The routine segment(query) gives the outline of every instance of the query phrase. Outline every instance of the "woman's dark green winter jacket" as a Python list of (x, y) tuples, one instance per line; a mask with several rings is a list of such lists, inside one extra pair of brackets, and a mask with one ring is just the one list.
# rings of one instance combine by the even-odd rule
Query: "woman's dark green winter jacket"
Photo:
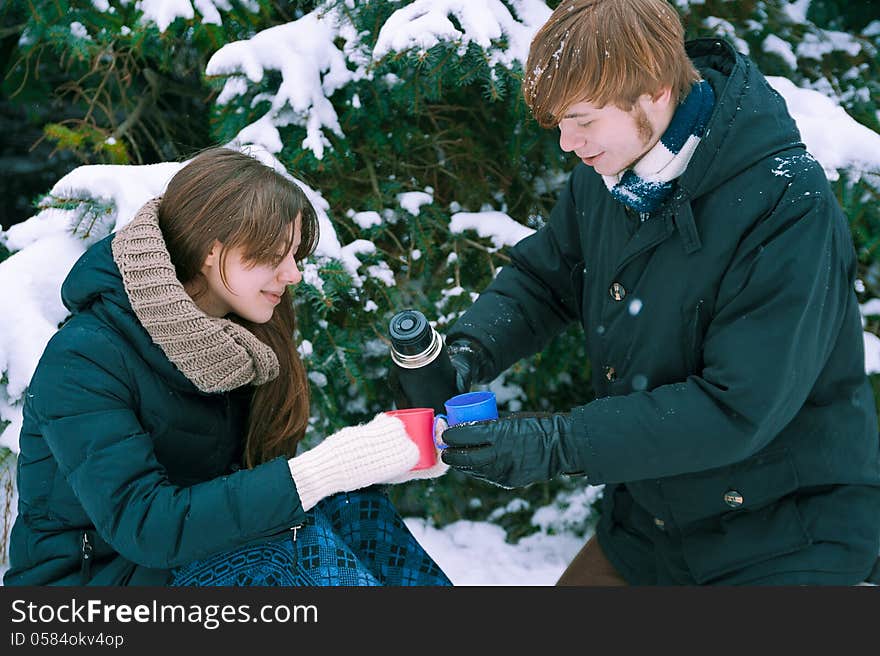
[(571, 410), (576, 436), (571, 445), (591, 483), (607, 484), (597, 538), (613, 564), (632, 583), (856, 583), (868, 574), (880, 547), (880, 450), (875, 403), (865, 374), (862, 328), (854, 289), (856, 261), (849, 229), (820, 165), (806, 152), (783, 101), (750, 61), (721, 41), (701, 40), (688, 44), (688, 52), (718, 98), (708, 127), (670, 201), (641, 225), (609, 193), (601, 177), (585, 165), (576, 166), (546, 226), (511, 249), (511, 261), (450, 332), (448, 339), (466, 335), (487, 347), (499, 372), (521, 357), (539, 351), (572, 320), (582, 322), (597, 400)]
[(50, 340), (27, 390), (18, 464), (19, 508), (10, 543), (10, 567), (4, 578), (5, 585), (162, 585), (168, 583), (171, 568), (275, 534), (301, 523), (305, 517), (285, 458), (279, 458), (250, 470), (238, 469), (252, 386), (215, 394), (201, 393), (167, 358), (136, 319), (111, 252), (111, 236), (92, 246), (74, 266), (62, 287), (62, 300), (74, 315)]

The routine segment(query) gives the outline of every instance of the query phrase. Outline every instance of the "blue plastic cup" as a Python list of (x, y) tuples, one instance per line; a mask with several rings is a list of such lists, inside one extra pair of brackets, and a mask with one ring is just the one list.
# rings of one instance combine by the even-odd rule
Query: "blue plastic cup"
[(435, 419), (435, 444), (441, 449), (446, 448), (446, 444), (442, 442), (442, 429), (438, 430), (438, 420), (442, 420), (446, 425), (451, 426), (463, 423), (498, 419), (498, 414), (496, 398), (494, 393), (490, 391), (478, 391), (465, 393), (452, 397), (444, 403), (446, 414), (438, 414)]

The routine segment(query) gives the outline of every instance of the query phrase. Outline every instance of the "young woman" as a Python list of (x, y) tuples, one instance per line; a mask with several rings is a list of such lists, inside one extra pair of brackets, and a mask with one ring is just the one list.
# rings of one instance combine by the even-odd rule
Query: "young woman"
[(62, 299), (73, 315), (49, 342), (27, 390), (18, 463), (19, 510), (10, 539), (10, 567), (4, 578), (5, 585), (447, 585), (449, 580), (412, 537), (378, 484), (441, 474), (446, 466), (410, 473), (419, 456), (399, 419), (380, 413), (367, 423), (342, 429), (309, 451), (295, 455), (308, 423), (309, 397), (306, 374), (294, 344), (295, 320), (289, 287), (302, 279), (296, 261), (313, 251), (319, 233), (316, 214), (302, 190), (290, 179), (244, 154), (218, 147), (197, 155), (172, 178), (164, 195), (147, 203), (127, 226), (90, 248), (73, 267), (62, 288)]

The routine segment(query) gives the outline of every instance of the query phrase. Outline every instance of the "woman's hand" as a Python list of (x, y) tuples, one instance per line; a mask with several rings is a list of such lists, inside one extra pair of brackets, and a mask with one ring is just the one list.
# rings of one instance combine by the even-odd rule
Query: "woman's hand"
[[(416, 470), (410, 470), (400, 475), (393, 477), (384, 482), (391, 484), (398, 484), (417, 479), (425, 479), (436, 478), (446, 473), (450, 466), (441, 460), (442, 449), (436, 448), (436, 464), (428, 468)], [(435, 441), (440, 442), (444, 431), (447, 426), (446, 422), (441, 418), (435, 423), (436, 429)]]
[(334, 493), (355, 490), (405, 475), (419, 460), (419, 448), (410, 440), (400, 419), (381, 413), (367, 423), (344, 428), (323, 440), (320, 444), (306, 452), (289, 460), (290, 469), (304, 510), (308, 510), (324, 498)]

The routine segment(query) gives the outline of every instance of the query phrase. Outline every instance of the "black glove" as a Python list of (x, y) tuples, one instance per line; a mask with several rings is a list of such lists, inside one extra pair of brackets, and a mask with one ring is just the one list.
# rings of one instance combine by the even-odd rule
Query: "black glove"
[(448, 446), (442, 452), (442, 460), (452, 467), (489, 482), (508, 488), (521, 487), (537, 482), (547, 481), (562, 473), (573, 474), (582, 472), (570, 414), (543, 414), (525, 413), (491, 421), (461, 424), (447, 428), (442, 435), (442, 441)]
[(456, 385), (459, 394), (469, 392), (472, 384), (489, 382), (493, 378), (491, 358), (485, 348), (477, 342), (467, 338), (457, 338), (447, 345), (447, 350), (452, 364), (456, 372)]

